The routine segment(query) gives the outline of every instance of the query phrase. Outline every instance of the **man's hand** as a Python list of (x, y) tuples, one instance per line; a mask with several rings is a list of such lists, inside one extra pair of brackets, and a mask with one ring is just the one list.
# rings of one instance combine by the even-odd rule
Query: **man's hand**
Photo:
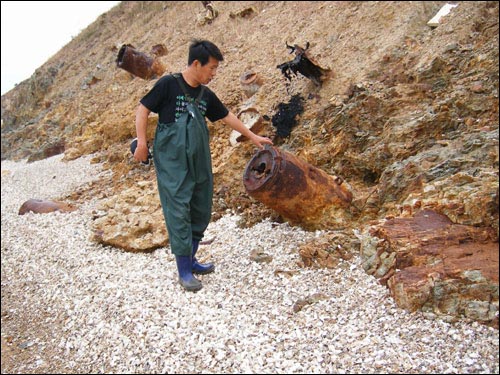
[(255, 145), (261, 149), (263, 149), (265, 144), (273, 145), (273, 142), (269, 138), (260, 136), (254, 133), (245, 126), (238, 117), (231, 112), (229, 112), (227, 116), (221, 120), (242, 135), (250, 139)]
[(137, 147), (134, 153), (134, 159), (140, 162), (142, 162), (144, 163), (148, 161), (148, 156), (149, 150), (146, 143), (140, 143), (140, 141), (137, 145)]
[(252, 133), (252, 137), (250, 139), (255, 145), (261, 149), (263, 149), (265, 144), (273, 145), (273, 143), (270, 138), (260, 136), (254, 133)]

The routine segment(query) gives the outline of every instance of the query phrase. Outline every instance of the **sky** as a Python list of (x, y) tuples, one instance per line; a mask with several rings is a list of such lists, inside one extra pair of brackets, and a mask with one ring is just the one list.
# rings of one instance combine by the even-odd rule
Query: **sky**
[(27, 79), (42, 65), (101, 15), (119, 3), (119, 1), (1, 1), (1, 95), (12, 89), (15, 85)]

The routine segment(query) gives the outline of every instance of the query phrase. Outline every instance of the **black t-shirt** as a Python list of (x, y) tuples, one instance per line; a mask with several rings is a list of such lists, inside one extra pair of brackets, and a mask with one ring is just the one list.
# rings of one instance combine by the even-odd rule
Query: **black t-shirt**
[[(139, 102), (151, 111), (159, 114), (159, 123), (170, 123), (175, 121), (179, 118), (181, 114), (186, 112), (186, 106), (188, 102), (185, 95), (176, 79), (173, 75), (168, 75), (159, 79), (149, 93), (144, 96)], [(206, 85), (203, 96), (198, 103), (198, 107), (203, 115), (207, 117), (210, 121), (214, 122), (227, 116), (229, 111), (218, 98)], [(187, 93), (194, 99), (198, 98), (201, 90), (201, 85), (195, 88), (191, 87), (184, 79), (180, 73), (179, 75), (181, 80), (183, 80), (187, 89)]]

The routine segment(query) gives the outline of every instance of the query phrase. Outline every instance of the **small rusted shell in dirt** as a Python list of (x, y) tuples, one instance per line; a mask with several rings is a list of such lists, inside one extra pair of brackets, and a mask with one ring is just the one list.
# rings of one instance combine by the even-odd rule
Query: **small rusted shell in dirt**
[(56, 211), (64, 212), (68, 212), (75, 211), (77, 208), (71, 205), (62, 202), (46, 200), (34, 199), (30, 199), (23, 203), (19, 210), (18, 214), (23, 215), (29, 212), (40, 213), (48, 213)]
[(165, 56), (168, 52), (167, 47), (163, 44), (157, 44), (152, 47), (151, 53), (157, 57)]
[(255, 94), (263, 84), (263, 80), (261, 76), (257, 73), (249, 71), (247, 71), (240, 76), (240, 82), (245, 95), (249, 98)]

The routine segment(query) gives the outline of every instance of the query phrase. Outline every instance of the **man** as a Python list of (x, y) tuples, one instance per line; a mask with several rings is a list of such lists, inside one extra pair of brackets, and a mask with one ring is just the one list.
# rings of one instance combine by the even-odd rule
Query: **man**
[(169, 236), (171, 251), (175, 255), (180, 284), (187, 290), (196, 291), (202, 288), (201, 282), (193, 274), (205, 274), (213, 272), (215, 268), (213, 264), (200, 264), (195, 257), (199, 243), (210, 221), (212, 206), (213, 182), (208, 130), (205, 117), (214, 122), (220, 120), (249, 139), (260, 148), (265, 144), (273, 144), (269, 138), (259, 136), (250, 131), (241, 121), (222, 104), (218, 98), (206, 85), (215, 77), (219, 63), (224, 58), (217, 46), (208, 40), (194, 40), (189, 48), (188, 65), (180, 74), (168, 75), (160, 78), (150, 92), (141, 99), (136, 115), (137, 146), (133, 157), (138, 161), (147, 161), (148, 149), (146, 136), (147, 120), (150, 112), (158, 113), (159, 118), (154, 141), (153, 154), (157, 177), (158, 189)]

